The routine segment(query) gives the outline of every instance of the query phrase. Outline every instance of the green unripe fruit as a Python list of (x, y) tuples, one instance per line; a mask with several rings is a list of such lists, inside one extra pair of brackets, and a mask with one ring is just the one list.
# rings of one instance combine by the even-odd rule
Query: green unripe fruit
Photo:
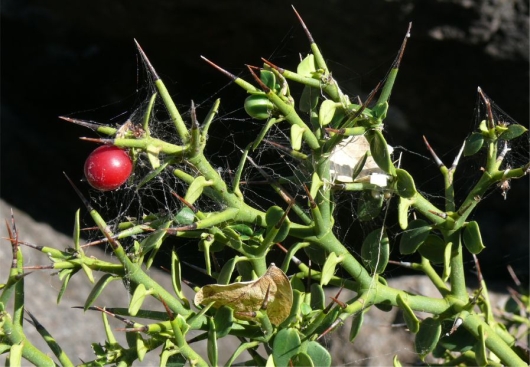
[(263, 94), (255, 94), (246, 98), (244, 105), (244, 108), (248, 115), (256, 119), (260, 120), (264, 120), (269, 118), (272, 112), (275, 108), (274, 104)]

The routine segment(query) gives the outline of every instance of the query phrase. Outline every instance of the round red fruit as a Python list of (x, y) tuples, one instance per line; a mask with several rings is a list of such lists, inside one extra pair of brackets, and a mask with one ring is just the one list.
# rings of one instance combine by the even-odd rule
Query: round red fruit
[(84, 166), (84, 173), (87, 180), (92, 187), (101, 191), (106, 191), (115, 190), (127, 181), (131, 174), (133, 165), (130, 156), (123, 150), (114, 146), (101, 146), (94, 150), (87, 159)]

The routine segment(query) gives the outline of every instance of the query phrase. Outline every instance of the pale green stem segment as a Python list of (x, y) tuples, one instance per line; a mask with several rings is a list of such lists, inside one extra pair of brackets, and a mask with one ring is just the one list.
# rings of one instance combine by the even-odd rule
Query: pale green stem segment
[(179, 112), (168, 91), (161, 79), (155, 80), (155, 84), (165, 105), (174, 124), (178, 134), (184, 143), (187, 143), (189, 139), (189, 133), (187, 128)]

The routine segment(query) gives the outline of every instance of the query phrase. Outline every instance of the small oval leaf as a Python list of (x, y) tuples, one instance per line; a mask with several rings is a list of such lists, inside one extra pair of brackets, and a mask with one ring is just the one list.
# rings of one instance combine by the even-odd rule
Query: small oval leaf
[(363, 262), (370, 270), (372, 273), (381, 274), (385, 269), (388, 263), (389, 257), (389, 239), (383, 227), (375, 230), (368, 234), (363, 242), (361, 250), (361, 254)]
[(134, 316), (135, 316), (141, 307), (145, 298), (148, 294), (148, 293), (145, 287), (141, 282), (140, 284), (138, 284), (134, 292), (129, 305), (129, 315)]
[(419, 253), (434, 264), (442, 264), (444, 261), (446, 243), (442, 238), (438, 236), (433, 234), (429, 234), (425, 241), (418, 249)]
[(440, 338), (442, 328), (439, 321), (429, 317), (425, 319), (421, 322), (420, 327), (415, 339), (415, 349), (422, 359), (428, 354), (433, 351), (437, 344)]
[(337, 257), (337, 255), (333, 252), (331, 252), (327, 258), (323, 266), (321, 274), (320, 285), (324, 286), (328, 284), (331, 279), (335, 274), (335, 270), (336, 266), (337, 265), (342, 261), (342, 257)]
[(369, 130), (365, 135), (370, 144), (370, 151), (373, 158), (377, 165), (385, 172), (391, 175), (391, 176), (395, 176), (396, 170), (392, 162), (389, 147), (381, 131), (377, 130)]
[(324, 100), (321, 105), (320, 107), (319, 114), (319, 124), (321, 127), (326, 126), (332, 121), (337, 105), (333, 100)]
[(466, 247), (471, 253), (475, 254), (479, 254), (485, 247), (482, 240), (479, 227), (477, 221), (474, 221), (467, 223), (463, 230), (463, 237), (464, 243)]
[(396, 181), (397, 192), (400, 197), (408, 198), (412, 198), (417, 193), (414, 181), (412, 177), (406, 170), (400, 169), (396, 169), (396, 173), (397, 183)]
[(398, 209), (398, 222), (400, 226), (401, 229), (404, 230), (408, 228), (408, 213), (409, 209), (413, 202), (409, 200), (400, 196), (399, 198)]
[(413, 333), (417, 333), (419, 330), (420, 323), (418, 319), (411, 308), (399, 292), (396, 299), (401, 310), (402, 310), (405, 322), (409, 330)]
[(482, 134), (478, 132), (474, 132), (466, 139), (464, 149), (464, 156), (470, 156), (476, 154), (482, 147), (484, 142), (484, 138)]
[(512, 124), (508, 126), (507, 131), (506, 131), (499, 136), (499, 139), (506, 140), (511, 140), (518, 137), (524, 133), (529, 130), (527, 128), (519, 124)]
[(322, 345), (315, 341), (310, 341), (307, 345), (307, 350), (306, 352), (310, 357), (314, 365), (320, 367), (327, 367), (331, 366), (331, 362), (332, 362), (330, 354)]
[(352, 319), (352, 323), (349, 335), (349, 342), (353, 342), (356, 337), (361, 329), (363, 323), (364, 317), (364, 312), (361, 311), (354, 315)]
[(360, 221), (366, 221), (374, 219), (381, 211), (384, 199), (384, 195), (377, 195), (374, 197), (371, 192), (367, 191), (363, 191), (360, 196), (358, 203), (357, 213)]
[(302, 143), (303, 134), (305, 130), (305, 128), (303, 128), (297, 125), (292, 125), (290, 131), (290, 136), (291, 146), (293, 150), (297, 151), (301, 149)]
[(293, 328), (281, 329), (274, 338), (272, 354), (274, 362), (277, 367), (285, 367), (289, 366), (289, 362), (293, 356), (299, 353), (300, 348), (301, 344), (300, 338), (297, 331)]
[[(266, 213), (267, 231), (268, 233), (274, 227), (281, 223), (279, 230), (274, 239), (274, 242), (282, 242), (288, 236), (290, 227), (290, 221), (288, 217), (283, 218), (285, 213), (279, 206), (273, 206), (268, 209)], [(283, 223), (280, 222), (284, 218)]]
[(431, 227), (426, 221), (421, 219), (417, 219), (409, 223), (408, 229), (402, 233), (400, 243), (400, 253), (404, 255), (414, 253), (424, 242), (428, 236), (431, 229)]
[(107, 273), (102, 276), (94, 286), (91, 291), (86, 300), (84, 306), (84, 311), (85, 311), (91, 306), (92, 306), (95, 301), (99, 296), (107, 285), (111, 282), (111, 281), (116, 280), (121, 278), (108, 273)]

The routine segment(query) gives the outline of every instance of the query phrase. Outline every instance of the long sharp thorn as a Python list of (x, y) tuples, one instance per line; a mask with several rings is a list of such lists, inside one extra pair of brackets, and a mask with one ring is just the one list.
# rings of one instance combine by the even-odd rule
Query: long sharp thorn
[(266, 59), (262, 57), (261, 60), (266, 64), (272, 68), (277, 70), (280, 74), (283, 74), (285, 70), (282, 68), (274, 64)]
[(168, 306), (166, 302), (161, 298), (159, 299), (163, 305), (170, 320), (174, 320), (175, 316), (175, 315)]
[(514, 282), (517, 286), (521, 286), (522, 283), (521, 282), (514, 271), (511, 265), (507, 265), (507, 269), (510, 275)]
[(262, 310), (266, 310), (269, 302), (270, 288), (271, 284), (269, 282), (267, 289), (264, 299), (262, 303), (261, 308)]
[(205, 57), (201, 55), (200, 57), (209, 64), (222, 73), (234, 81), (238, 78), (237, 77), (231, 73), (226, 70), (222, 68)]
[(340, 318), (337, 318), (321, 335), (317, 337), (316, 341), (318, 341), (319, 340), (330, 332), (342, 322), (344, 321)]
[(434, 160), (438, 167), (443, 167), (444, 165), (443, 163), (433, 150), (425, 136), (423, 136), (424, 143), (431, 154)]
[(462, 145), (462, 146), (459, 151), (459, 152), (455, 158), (451, 167), (450, 170), (454, 171), (457, 167), (463, 153), (465, 146), (465, 141)]
[(171, 190), (171, 194), (174, 196), (185, 205), (195, 213), (197, 213), (197, 208), (182, 197), (177, 194), (176, 192), (172, 191)]
[(477, 276), (479, 284), (482, 284), (483, 278), (483, 277), (479, 261), (476, 255), (474, 254), (472, 254), (475, 265), (477, 272)]
[(76, 119), (63, 116), (59, 116), (57, 117), (65, 121), (69, 122), (88, 128), (92, 130), (96, 130), (105, 125), (102, 125), (83, 120)]
[(267, 93), (270, 91), (270, 88), (264, 84), (254, 71), (254, 67), (250, 65), (246, 65), (250, 72), (253, 77), (259, 85), (261, 89)]
[(85, 141), (93, 142), (95, 143), (107, 145), (113, 145), (114, 143), (114, 139), (110, 139), (94, 138), (85, 137), (81, 137), (78, 139)]
[(94, 210), (94, 209), (90, 203), (84, 196), (74, 183), (64, 171), (63, 173), (73, 188), (76, 193), (79, 197), (87, 209), (90, 211)]
[(155, 81), (160, 79), (160, 78), (152, 65), (150, 61), (147, 57), (141, 46), (139, 44), (135, 38), (134, 41), (139, 52), (142, 58), (146, 64), (149, 70), (152, 74)]
[(403, 56), (406, 46), (407, 42), (410, 37), (410, 33), (412, 25), (412, 22), (410, 22), (408, 26), (407, 32), (405, 37), (403, 40), (401, 48), (400, 48), (398, 56), (394, 62), (392, 68), (398, 69), (400, 66), (401, 60)]
[(311, 34), (303, 20), (293, 5), (292, 7), (294, 12), (298, 19), (301, 24), (302, 28), (303, 28), (310, 43), (315, 43), (315, 42)]

